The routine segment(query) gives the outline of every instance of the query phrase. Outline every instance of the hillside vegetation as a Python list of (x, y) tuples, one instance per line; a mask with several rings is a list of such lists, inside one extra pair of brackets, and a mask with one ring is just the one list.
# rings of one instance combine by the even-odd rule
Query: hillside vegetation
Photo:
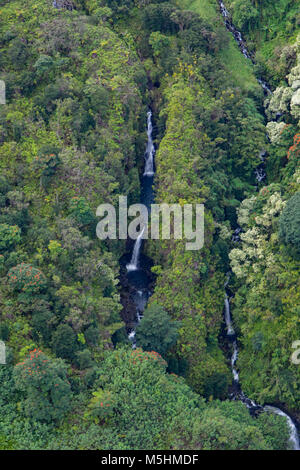
[[(265, 4), (257, 24), (243, 30), (259, 60), (256, 69), (243, 57), (224, 25), (215, 1), (87, 0), (57, 0), (55, 9), (52, 0), (1, 0), (1, 79), (5, 81), (7, 104), (0, 106), (0, 339), (6, 342), (7, 365), (0, 365), (0, 449), (138, 449), (261, 450), (286, 449), (290, 447), (287, 422), (279, 416), (262, 412), (255, 420), (242, 403), (228, 400), (232, 379), (224, 332), (224, 285), (228, 271), (232, 269), (233, 314), (241, 348), (238, 365), (243, 390), (260, 404), (277, 403), (299, 417), (299, 366), (291, 363), (292, 341), (300, 339), (299, 313), (299, 181), (299, 123), (300, 53), (294, 2), (280, 1), (282, 10), (290, 13), (275, 23), (270, 60), (271, 41), (260, 37), (257, 31), (270, 26)], [(103, 203), (117, 204), (120, 195), (127, 195), (129, 204), (139, 202), (146, 138), (146, 114), (150, 105), (154, 115), (156, 153), (155, 202), (205, 204), (205, 246), (200, 251), (186, 251), (183, 240), (147, 241), (144, 252), (153, 260), (156, 285), (137, 333), (137, 350), (125, 337), (121, 313), (120, 259), (126, 251), (126, 241), (100, 241), (96, 235), (96, 208)], [(261, 69), (277, 87), (273, 96), (266, 98), (255, 76)], [(272, 68), (277, 43), (292, 50), (282, 68)], [(263, 149), (266, 153), (267, 182), (258, 184), (254, 176)], [(243, 230), (239, 246), (232, 243), (232, 234), (239, 225)], [(227, 1), (232, 15), (240, 15), (235, 2)]]

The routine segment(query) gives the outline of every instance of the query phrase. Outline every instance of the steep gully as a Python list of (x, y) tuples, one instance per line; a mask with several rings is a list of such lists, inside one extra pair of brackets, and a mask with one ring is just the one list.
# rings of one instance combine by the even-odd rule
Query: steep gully
[[(154, 283), (154, 278), (151, 272), (152, 261), (142, 253), (143, 245), (143, 237), (146, 227), (140, 227), (140, 233), (133, 246), (130, 258), (126, 256), (121, 258), (121, 282), (124, 292), (124, 286), (128, 291), (125, 300), (125, 305), (123, 318), (126, 324), (128, 337), (134, 348), (136, 344), (135, 333), (135, 329), (143, 317), (143, 313), (149, 298), (152, 292), (152, 287)], [(151, 205), (154, 201), (154, 191), (153, 187), (155, 172), (155, 148), (153, 140), (153, 127), (152, 112), (150, 109), (147, 114), (147, 145), (145, 155), (145, 162), (143, 175), (141, 181), (141, 203), (147, 207), (149, 214), (151, 210)], [(122, 302), (124, 307), (124, 296)]]
[[(140, 227), (140, 234), (134, 244), (130, 255), (124, 255), (121, 260), (121, 281), (123, 294), (122, 303), (124, 308), (122, 317), (126, 325), (128, 337), (132, 343), (132, 347), (136, 348), (136, 334), (135, 329), (142, 319), (145, 308), (152, 293), (155, 280), (151, 273), (152, 261), (143, 254), (143, 235), (145, 228)], [(257, 404), (246, 396), (241, 388), (238, 371), (236, 367), (239, 352), (238, 342), (232, 321), (230, 302), (232, 295), (229, 288), (231, 274), (229, 271), (224, 287), (225, 291), (224, 314), (228, 341), (232, 347), (231, 366), (233, 377), (233, 383), (231, 399), (240, 401), (246, 405), (253, 416), (258, 412), (270, 412), (286, 418), (290, 431), (290, 444), (292, 449), (300, 450), (297, 428), (291, 417), (278, 408), (270, 405), (262, 406)], [(153, 186), (155, 174), (155, 149), (153, 141), (153, 128), (152, 113), (150, 109), (147, 114), (147, 146), (145, 154), (145, 164), (144, 171), (141, 181), (141, 203), (147, 206), (149, 212), (154, 199), (154, 191)], [(235, 27), (223, 2), (218, 0), (226, 28), (232, 33), (245, 58), (251, 60), (254, 65), (254, 60), (249, 52), (240, 32)], [(260, 154), (261, 163), (255, 170), (257, 186), (266, 179), (265, 164), (266, 154), (263, 150)], [(258, 81), (267, 95), (272, 93), (267, 83), (259, 77)], [(240, 239), (241, 228), (238, 226), (232, 238), (232, 243), (239, 243)]]
[[(134, 245), (130, 261), (126, 263), (126, 256), (121, 259), (121, 270), (126, 268), (126, 275), (121, 275), (121, 283), (124, 291), (128, 292), (127, 298), (122, 300), (125, 313), (130, 303), (133, 308), (130, 316), (122, 315), (127, 327), (128, 337), (135, 348), (136, 343), (135, 338), (135, 329), (141, 320), (147, 303), (152, 292), (151, 287), (155, 281), (150, 273), (151, 260), (145, 257), (141, 260), (141, 256), (143, 244), (143, 235), (145, 228), (141, 228), (141, 232)], [(285, 417), (290, 429), (290, 442), (293, 450), (300, 450), (297, 427), (291, 418), (279, 408), (267, 405), (263, 407), (246, 397), (241, 388), (239, 380), (239, 374), (236, 367), (239, 352), (236, 335), (232, 322), (230, 303), (230, 293), (228, 286), (230, 281), (231, 273), (229, 272), (224, 286), (225, 292), (225, 303), (224, 314), (228, 339), (232, 342), (233, 352), (231, 359), (231, 367), (233, 376), (234, 390), (231, 398), (241, 400), (247, 407), (252, 415), (259, 410), (273, 413)], [(149, 109), (147, 116), (147, 134), (148, 138), (145, 156), (145, 168), (142, 181), (141, 203), (146, 205), (149, 212), (154, 198), (154, 191), (153, 187), (155, 172), (155, 149), (153, 141), (153, 134), (152, 113)], [(240, 32), (236, 29), (230, 18), (230, 15), (222, 0), (218, 0), (220, 8), (226, 27), (232, 34), (245, 58), (255, 63)], [(255, 170), (256, 178), (258, 183), (264, 181), (266, 177), (264, 162), (265, 153), (263, 150), (260, 155), (262, 163)], [(266, 94), (272, 93), (267, 83), (259, 78), (258, 81)], [(232, 241), (237, 244), (240, 240), (241, 228), (238, 227), (233, 236)], [(59, 1), (53, 0), (53, 7), (58, 9), (62, 8)]]
[[(260, 406), (246, 396), (242, 390), (239, 379), (239, 374), (236, 368), (239, 352), (237, 339), (232, 322), (230, 303), (231, 293), (228, 287), (230, 280), (231, 272), (229, 272), (224, 286), (225, 290), (225, 305), (224, 312), (228, 340), (232, 345), (231, 367), (233, 376), (233, 391), (231, 395), (231, 399), (239, 400), (245, 404), (249, 410), (251, 414), (264, 411), (273, 413), (284, 417), (287, 421), (290, 431), (290, 444), (292, 449), (296, 450), (300, 450), (299, 439), (297, 428), (291, 417), (278, 408), (273, 406)], [(240, 32), (236, 28), (232, 22), (230, 15), (223, 2), (224, 1), (218, 0), (222, 16), (227, 30), (231, 32), (241, 51), (245, 58), (250, 60), (255, 65), (254, 59), (249, 52)], [(266, 179), (265, 166), (265, 158), (266, 154), (264, 150), (259, 154), (262, 162), (256, 169), (255, 174), (258, 188), (259, 183)], [(258, 81), (262, 87), (263, 91), (267, 95), (272, 93), (270, 88), (265, 81), (259, 78)], [(240, 238), (241, 228), (237, 227), (232, 239), (232, 243), (240, 243)]]

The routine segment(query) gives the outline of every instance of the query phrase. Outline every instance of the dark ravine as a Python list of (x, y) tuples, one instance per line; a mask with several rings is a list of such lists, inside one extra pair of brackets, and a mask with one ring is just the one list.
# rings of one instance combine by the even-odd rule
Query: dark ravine
[[(231, 343), (233, 352), (231, 358), (231, 368), (233, 376), (233, 382), (231, 398), (235, 400), (239, 400), (246, 405), (250, 413), (255, 416), (258, 412), (269, 412), (284, 417), (287, 421), (290, 431), (290, 444), (293, 450), (300, 450), (299, 437), (297, 427), (295, 423), (290, 416), (277, 407), (269, 405), (262, 406), (257, 404), (246, 396), (242, 390), (239, 378), (239, 374), (236, 366), (239, 351), (238, 346), (238, 340), (233, 326), (230, 305), (230, 299), (232, 295), (228, 287), (230, 280), (231, 272), (229, 272), (224, 286), (225, 290), (225, 299), (224, 312), (228, 342)], [(222, 0), (218, 0), (222, 16), (223, 16), (225, 25), (228, 31), (231, 32), (241, 51), (245, 58), (250, 60), (255, 65), (254, 58), (250, 53), (240, 31), (235, 27), (229, 13)], [(263, 149), (260, 154), (261, 164), (256, 168), (255, 173), (257, 184), (257, 189), (259, 188), (259, 184), (266, 180), (265, 161), (266, 153)], [(258, 77), (258, 81), (266, 95), (273, 94), (267, 83), (262, 79)], [(241, 228), (238, 227), (232, 239), (233, 243), (240, 243), (240, 238)]]
[[(144, 237), (145, 227), (140, 227), (140, 234), (136, 241), (132, 244), (131, 253), (121, 258), (121, 284), (123, 288), (122, 305), (123, 303), (123, 319), (126, 325), (128, 337), (135, 348), (135, 328), (141, 320), (147, 303), (153, 291), (154, 277), (151, 272), (151, 268), (153, 264), (151, 260), (143, 254)], [(141, 180), (141, 203), (145, 205), (150, 213), (151, 205), (154, 201), (154, 194), (155, 158), (155, 148), (153, 140), (153, 119), (152, 110), (147, 111), (147, 145), (145, 153), (145, 161), (143, 173)]]
[(228, 287), (230, 281), (231, 273), (228, 273), (226, 282), (224, 286), (225, 288), (225, 321), (226, 325), (228, 342), (231, 343), (233, 352), (231, 358), (231, 368), (233, 376), (233, 381), (231, 399), (240, 401), (246, 405), (249, 410), (250, 414), (254, 416), (258, 413), (263, 412), (269, 412), (284, 417), (287, 421), (290, 431), (290, 445), (293, 450), (300, 450), (298, 431), (295, 423), (290, 416), (277, 407), (269, 405), (261, 406), (246, 396), (241, 387), (238, 370), (236, 369), (236, 365), (239, 351), (236, 334), (232, 322), (230, 303), (231, 293)]
[[(122, 317), (125, 324), (128, 337), (134, 347), (136, 346), (135, 329), (141, 320), (148, 301), (154, 290), (155, 278), (151, 272), (152, 260), (143, 254), (143, 230), (141, 226), (140, 235), (135, 242), (129, 242), (130, 251), (120, 259), (121, 270), (120, 280), (122, 287), (122, 298), (123, 310)], [(252, 417), (262, 412), (270, 412), (286, 418), (290, 431), (290, 445), (295, 450), (300, 450), (298, 433), (296, 425), (290, 416), (277, 407), (269, 405), (262, 406), (257, 404), (246, 396), (242, 390), (239, 378), (239, 373), (236, 367), (239, 352), (237, 336), (233, 326), (231, 313), (230, 302), (233, 295), (229, 288), (231, 273), (228, 273), (226, 282), (224, 286), (225, 291), (224, 312), (226, 327), (226, 333), (228, 345), (232, 352), (230, 360), (233, 377), (230, 398), (241, 401), (249, 410)], [(141, 203), (147, 206), (148, 210), (154, 201), (155, 151), (153, 140), (153, 119), (152, 112), (150, 109), (147, 114), (147, 145), (145, 155), (145, 163), (143, 173), (141, 177)], [(226, 27), (232, 34), (245, 58), (255, 64), (255, 60), (248, 50), (242, 35), (233, 24), (228, 11), (222, 1), (218, 0), (220, 8)], [(265, 163), (266, 154), (263, 149), (260, 153), (261, 164), (254, 170), (258, 188), (260, 183), (264, 182), (266, 178)], [(272, 93), (270, 87), (262, 78), (257, 78), (266, 96)], [(241, 228), (237, 227), (231, 242), (239, 243), (240, 239)]]
[[(235, 26), (232, 21), (231, 16), (229, 12), (226, 8), (222, 0), (218, 0), (219, 5), (222, 16), (223, 16), (225, 25), (228, 31), (231, 32), (241, 51), (245, 58), (251, 61), (254, 66), (256, 62), (252, 54), (248, 50), (246, 42), (243, 38), (241, 33)], [(270, 87), (266, 81), (261, 78), (257, 78), (259, 83), (263, 89), (264, 93), (267, 95), (272, 93)]]

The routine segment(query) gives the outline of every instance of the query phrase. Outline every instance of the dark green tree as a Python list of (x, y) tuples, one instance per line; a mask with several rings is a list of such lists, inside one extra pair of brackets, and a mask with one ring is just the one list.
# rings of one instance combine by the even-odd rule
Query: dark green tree
[(73, 360), (78, 347), (76, 336), (73, 330), (69, 325), (65, 324), (60, 324), (52, 336), (52, 346), (53, 350), (57, 356), (67, 360)]
[(67, 368), (64, 362), (60, 359), (56, 360), (49, 359), (43, 352), (35, 348), (24, 361), (16, 365), (14, 369), (13, 375), (15, 383), (17, 389), (23, 392), (23, 410), (27, 416), (40, 421), (48, 422), (61, 420), (69, 410), (72, 396), (71, 389), (67, 376)]
[(11, 248), (21, 240), (21, 232), (18, 226), (14, 225), (2, 224), (0, 224), (0, 252), (5, 250), (5, 251)]
[(171, 318), (165, 310), (159, 304), (154, 304), (146, 309), (142, 320), (136, 331), (136, 338), (138, 346), (142, 348), (146, 351), (150, 351), (153, 350), (164, 356), (169, 349), (177, 342), (179, 323), (171, 320)]
[(209, 377), (206, 381), (205, 386), (205, 397), (208, 398), (212, 397), (215, 399), (224, 399), (227, 397), (229, 384), (228, 381), (228, 376), (225, 374), (219, 373), (215, 373)]
[(8, 273), (8, 283), (14, 290), (18, 291), (22, 291), (25, 293), (33, 293), (38, 292), (43, 289), (46, 285), (46, 278), (44, 274), (38, 269), (29, 264), (22, 263), (12, 268)]

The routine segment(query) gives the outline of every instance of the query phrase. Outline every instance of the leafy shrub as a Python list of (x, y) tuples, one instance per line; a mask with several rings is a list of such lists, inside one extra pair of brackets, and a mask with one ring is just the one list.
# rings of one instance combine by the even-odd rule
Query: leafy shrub
[(23, 403), (23, 407), (26, 415), (37, 420), (49, 422), (61, 420), (70, 408), (71, 396), (71, 390), (70, 385), (67, 379), (67, 368), (63, 361), (59, 360), (51, 360), (40, 350), (34, 349), (25, 360), (15, 366), (13, 375), (14, 377), (16, 388), (25, 393), (25, 399)]
[(219, 373), (215, 373), (207, 379), (205, 385), (205, 397), (208, 398), (212, 397), (215, 399), (225, 399), (227, 396), (229, 383), (228, 382), (228, 376), (225, 374)]
[(279, 223), (279, 232), (280, 236), (284, 243), (292, 245), (297, 251), (300, 251), (300, 190), (287, 202), (287, 204), (281, 215)]
[(84, 226), (93, 223), (96, 219), (85, 198), (81, 197), (73, 197), (71, 201), (70, 206), (71, 214), (79, 224)]
[(0, 224), (0, 251), (8, 250), (9, 249), (19, 242), (20, 242), (21, 238), (21, 232), (18, 226), (14, 225), (2, 224)]
[(46, 284), (46, 277), (41, 271), (29, 264), (21, 263), (11, 269), (8, 273), (8, 283), (14, 290), (18, 291), (22, 291), (26, 293), (32, 293), (37, 292), (45, 288)]
[(80, 369), (82, 370), (90, 368), (92, 365), (92, 355), (89, 349), (86, 349), (82, 351), (78, 351), (76, 354), (76, 361)]
[(294, 136), (294, 143), (289, 149), (287, 158), (290, 159), (295, 159), (299, 160), (300, 154), (300, 135), (299, 133)]
[(99, 341), (99, 329), (96, 327), (91, 325), (84, 333), (85, 339), (89, 345), (96, 346)]
[(25, 41), (20, 38), (15, 38), (11, 43), (8, 52), (8, 54), (12, 63), (16, 68), (21, 69), (25, 64), (28, 58), (28, 48)]
[(65, 324), (61, 324), (54, 333), (52, 337), (52, 347), (56, 355), (56, 356), (60, 357), (64, 359), (71, 360), (74, 358), (75, 353), (77, 349), (77, 345), (76, 336), (73, 330), (69, 325)]
[(53, 146), (43, 146), (40, 150), (38, 154), (33, 161), (32, 165), (34, 170), (38, 172), (41, 176), (45, 177), (49, 177), (53, 176), (56, 170), (60, 163), (60, 159), (58, 155), (59, 152), (57, 148)]
[(143, 318), (140, 324), (137, 328), (136, 336), (137, 344), (146, 351), (154, 350), (160, 354), (163, 355), (176, 343), (178, 327), (178, 322), (173, 322), (170, 317), (160, 305), (154, 304), (146, 310)]
[(48, 308), (41, 306), (38, 311), (34, 312), (32, 316), (32, 328), (33, 339), (37, 341), (43, 340), (47, 344), (49, 344), (51, 337), (51, 322), (53, 319), (53, 314)]

